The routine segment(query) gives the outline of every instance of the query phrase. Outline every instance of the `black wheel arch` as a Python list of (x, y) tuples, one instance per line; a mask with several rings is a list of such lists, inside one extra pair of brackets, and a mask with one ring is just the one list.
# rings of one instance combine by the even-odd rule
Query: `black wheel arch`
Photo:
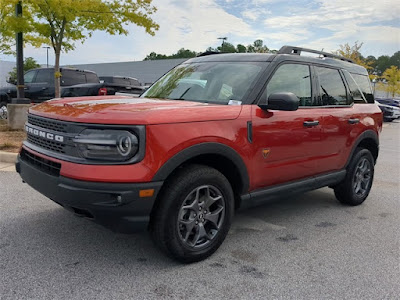
[(232, 148), (224, 144), (211, 142), (193, 145), (178, 153), (168, 160), (157, 172), (151, 181), (164, 181), (172, 174), (181, 167), (188, 164), (203, 164), (214, 168), (221, 172), (230, 182), (235, 193), (240, 195), (248, 192), (249, 186), (249, 178), (247, 168), (240, 155)]
[(378, 157), (379, 151), (379, 139), (378, 135), (375, 131), (371, 130), (366, 130), (359, 136), (354, 144), (354, 145), (349, 156), (345, 167), (347, 168), (350, 163), (353, 156), (357, 148), (363, 148), (368, 149), (371, 153), (374, 159), (374, 163), (376, 163)]

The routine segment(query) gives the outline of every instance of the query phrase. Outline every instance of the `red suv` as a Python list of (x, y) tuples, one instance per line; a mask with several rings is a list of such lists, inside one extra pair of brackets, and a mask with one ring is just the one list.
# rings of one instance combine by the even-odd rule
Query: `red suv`
[[(374, 101), (367, 72), (364, 68), (345, 58), (308, 49), (285, 46), (276, 54), (207, 54), (189, 60), (173, 69), (154, 84), (139, 98), (108, 96), (60, 99), (45, 102), (30, 109), (26, 129), (28, 136), (22, 147), (16, 167), (25, 182), (55, 202), (69, 210), (117, 231), (125, 232), (148, 228), (159, 247), (172, 257), (183, 262), (192, 262), (206, 258), (218, 248), (227, 235), (236, 209), (260, 204), (275, 197), (317, 189), (326, 186), (333, 188), (337, 199), (344, 204), (359, 205), (367, 198), (371, 188), (379, 147), (378, 135), (382, 127), (382, 113)], [(300, 56), (302, 52), (319, 53), (319, 58)]]

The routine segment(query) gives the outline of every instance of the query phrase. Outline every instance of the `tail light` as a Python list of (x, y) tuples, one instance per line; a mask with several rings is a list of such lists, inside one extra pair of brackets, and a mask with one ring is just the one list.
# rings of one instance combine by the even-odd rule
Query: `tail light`
[(98, 95), (107, 95), (107, 88), (100, 88), (98, 92)]

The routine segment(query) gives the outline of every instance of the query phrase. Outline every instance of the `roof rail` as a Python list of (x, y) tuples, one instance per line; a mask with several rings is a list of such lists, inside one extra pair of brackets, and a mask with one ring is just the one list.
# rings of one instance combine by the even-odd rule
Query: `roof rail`
[(349, 62), (354, 63), (354, 61), (348, 58), (326, 52), (310, 49), (299, 47), (294, 46), (290, 46), (284, 45), (286, 46), (282, 46), (278, 52), (278, 54), (287, 54), (300, 55), (302, 51), (303, 52), (313, 53), (321, 55), (324, 57), (334, 58), (340, 60)]

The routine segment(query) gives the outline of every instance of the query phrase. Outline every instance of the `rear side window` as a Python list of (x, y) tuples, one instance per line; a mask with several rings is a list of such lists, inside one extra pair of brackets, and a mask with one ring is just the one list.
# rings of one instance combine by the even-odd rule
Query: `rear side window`
[(99, 83), (99, 79), (97, 75), (98, 74), (88, 72), (84, 74), (86, 74), (86, 79), (87, 83)]
[(284, 64), (278, 68), (269, 82), (263, 97), (267, 99), (271, 94), (281, 92), (290, 92), (296, 95), (300, 100), (299, 106), (313, 106), (312, 99), (310, 69), (308, 65), (296, 64)]
[(371, 87), (369, 78), (367, 75), (351, 74), (360, 88), (364, 95), (364, 96), (368, 103), (374, 103), (374, 98)]
[(130, 84), (130, 83), (129, 79), (121, 78), (114, 78), (114, 83), (121, 85), (129, 86)]
[(55, 84), (54, 83), (54, 70), (50, 69), (42, 69), (38, 70), (38, 73), (36, 77), (36, 82), (41, 83)]
[(67, 86), (86, 83), (86, 77), (84, 72), (77, 71), (71, 70), (63, 70), (62, 75), (61, 82), (62, 80), (62, 85)]
[(366, 103), (366, 101), (361, 90), (350, 73), (346, 70), (343, 70), (343, 73), (350, 89), (351, 94), (355, 103)]
[(321, 67), (315, 67), (318, 76), (319, 82), (320, 104), (324, 106), (329, 105), (345, 105), (349, 104), (347, 98), (347, 94), (345, 86), (341, 76), (338, 70), (334, 69), (327, 68)]

